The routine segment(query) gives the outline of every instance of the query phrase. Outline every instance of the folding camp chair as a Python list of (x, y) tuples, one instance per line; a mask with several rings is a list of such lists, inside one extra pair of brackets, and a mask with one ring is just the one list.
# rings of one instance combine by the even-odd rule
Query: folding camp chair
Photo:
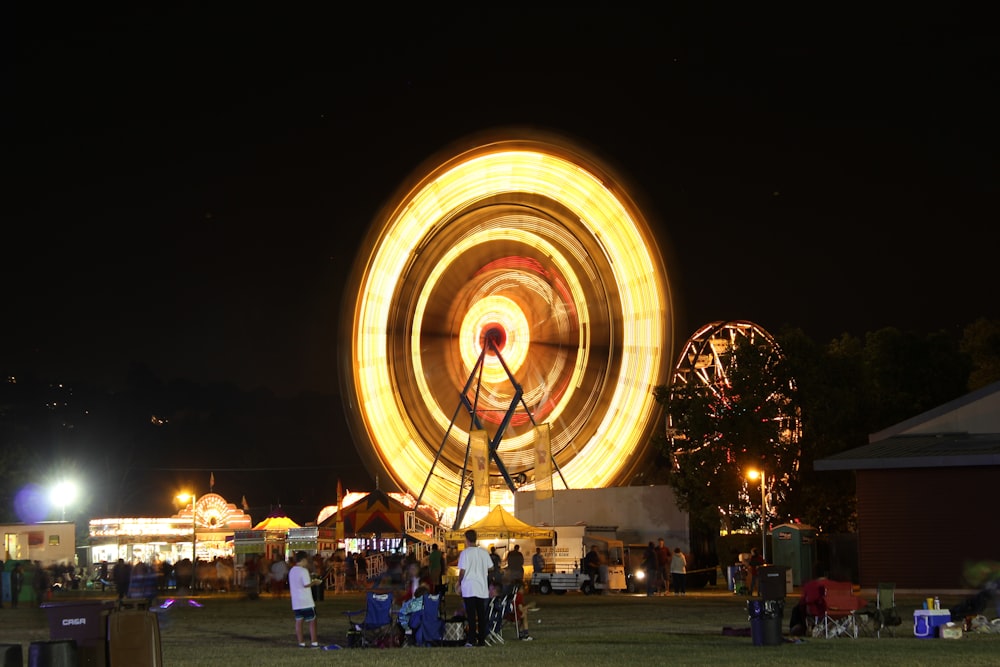
[(348, 619), (349, 626), (348, 637), (348, 646), (352, 648), (363, 648), (376, 647), (380, 648), (395, 647), (400, 645), (400, 629), (392, 613), (393, 596), (389, 593), (379, 593), (375, 591), (368, 591), (366, 595), (366, 608), (362, 610), (343, 612)]
[(902, 618), (897, 611), (895, 600), (895, 583), (880, 582), (877, 586), (876, 599), (876, 623), (877, 625), (876, 636), (880, 638), (882, 630), (887, 630), (889, 634), (894, 636), (894, 627), (902, 623)]
[(425, 647), (444, 645), (444, 599), (442, 594), (427, 594), (422, 596), (422, 608), (410, 616), (408, 623), (413, 630), (414, 645)]
[(824, 636), (828, 638), (839, 637), (848, 637), (856, 639), (858, 635), (858, 622), (857, 613), (866, 606), (865, 601), (853, 594), (853, 585), (849, 582), (840, 582), (829, 580), (824, 585), (825, 591), (824, 595), (825, 609), (823, 620)]
[(516, 598), (519, 588), (516, 584), (509, 586), (506, 592), (501, 595), (497, 595), (491, 598), (488, 605), (488, 634), (486, 640), (487, 645), (502, 644), (506, 642), (503, 636), (504, 621), (509, 619), (513, 621), (515, 630), (517, 632), (517, 619)]

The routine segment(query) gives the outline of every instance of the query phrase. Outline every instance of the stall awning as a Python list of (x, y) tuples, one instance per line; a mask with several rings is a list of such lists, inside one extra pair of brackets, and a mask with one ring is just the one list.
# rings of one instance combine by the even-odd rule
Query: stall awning
[(266, 531), (262, 530), (237, 530), (234, 534), (233, 542), (234, 554), (248, 554), (250, 553), (259, 554), (266, 553)]
[(502, 539), (506, 540), (525, 539), (552, 539), (557, 534), (553, 529), (533, 526), (518, 519), (499, 505), (491, 510), (487, 516), (475, 523), (464, 528), (447, 532), (445, 537), (449, 541), (463, 541), (465, 531), (471, 528), (476, 530), (478, 539), (483, 540), (491, 540)]

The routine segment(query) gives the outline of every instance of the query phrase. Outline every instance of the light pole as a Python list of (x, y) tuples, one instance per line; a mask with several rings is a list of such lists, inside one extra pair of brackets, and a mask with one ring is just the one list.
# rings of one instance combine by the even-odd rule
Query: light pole
[(192, 554), (191, 593), (193, 595), (195, 590), (197, 571), (196, 548), (196, 537), (197, 533), (196, 520), (196, 505), (197, 499), (196, 494), (181, 493), (176, 497), (182, 502), (186, 502), (190, 499), (191, 503), (192, 519)]
[(760, 517), (761, 525), (762, 549), (762, 560), (766, 563), (767, 559), (766, 540), (766, 517), (767, 513), (765, 483), (765, 476), (763, 472), (752, 469), (746, 472), (748, 480), (756, 480), (759, 476), (761, 491), (761, 513)]

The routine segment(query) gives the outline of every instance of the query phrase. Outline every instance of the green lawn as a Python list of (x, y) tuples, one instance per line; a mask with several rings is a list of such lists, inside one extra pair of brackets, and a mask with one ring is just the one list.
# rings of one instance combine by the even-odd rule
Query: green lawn
[[(587, 665), (596, 663), (642, 665), (830, 665), (853, 664), (886, 665), (1000, 665), (1000, 634), (969, 634), (957, 640), (924, 640), (913, 638), (912, 611), (920, 605), (920, 597), (897, 599), (905, 622), (895, 629), (895, 637), (848, 639), (807, 639), (775, 646), (755, 646), (750, 637), (723, 636), (723, 627), (748, 628), (746, 598), (708, 588), (682, 597), (649, 597), (620, 594), (587, 596), (578, 593), (528, 596), (540, 608), (530, 615), (533, 642), (519, 642), (510, 631), (505, 645), (475, 649), (445, 647), (433, 648), (310, 650), (296, 647), (289, 599), (266, 596), (250, 601), (236, 594), (197, 597), (201, 607), (189, 606), (187, 598), (179, 598), (162, 615), (162, 651), (166, 667), (205, 665), (269, 666), (346, 664), (363, 658), (365, 664), (406, 665), (466, 665), (471, 662), (513, 665)], [(30, 642), (49, 640), (48, 611), (27, 605), (15, 610), (8, 607), (0, 611), (0, 644), (22, 643), (26, 665)], [(346, 645), (347, 619), (342, 612), (364, 608), (362, 594), (328, 596), (318, 604), (320, 643)], [(449, 594), (445, 605), (453, 610), (460, 601)], [(77, 600), (68, 593), (56, 602)], [(99, 594), (89, 594), (88, 601), (102, 600)], [(787, 630), (787, 610), (782, 630)]]

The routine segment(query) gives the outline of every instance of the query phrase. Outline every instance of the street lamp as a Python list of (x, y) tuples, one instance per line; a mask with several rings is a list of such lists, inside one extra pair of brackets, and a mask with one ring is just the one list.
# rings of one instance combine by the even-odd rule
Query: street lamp
[(191, 501), (192, 521), (192, 556), (191, 593), (194, 596), (197, 572), (196, 547), (196, 506), (197, 498), (195, 494), (181, 493), (176, 498), (182, 502)]
[(752, 469), (747, 471), (747, 478), (752, 481), (760, 477), (761, 495), (761, 513), (760, 517), (761, 525), (762, 547), (762, 560), (766, 563), (767, 559), (766, 542), (766, 518), (767, 512), (765, 488), (765, 476), (763, 472)]
[(61, 506), (61, 520), (65, 522), (65, 513), (66, 505), (74, 501), (76, 497), (77, 493), (76, 485), (70, 481), (61, 481), (54, 486), (50, 493), (50, 500), (55, 504)]

